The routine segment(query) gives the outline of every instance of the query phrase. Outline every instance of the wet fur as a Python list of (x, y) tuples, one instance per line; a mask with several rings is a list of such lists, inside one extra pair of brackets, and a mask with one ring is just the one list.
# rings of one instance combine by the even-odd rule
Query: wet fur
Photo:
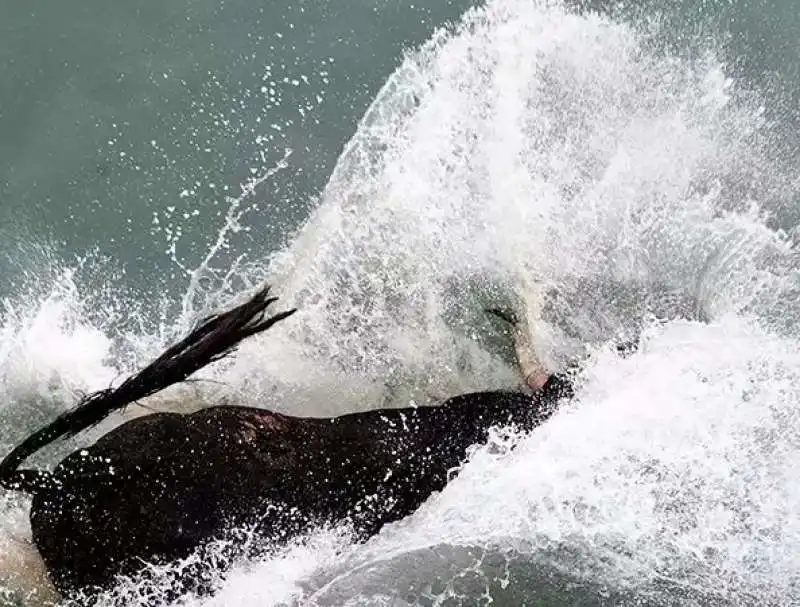
[(508, 391), (481, 392), (457, 396), (439, 406), (365, 411), (332, 418), (292, 417), (256, 408), (237, 406), (213, 407), (189, 414), (158, 413), (131, 420), (102, 437), (94, 445), (68, 455), (53, 472), (17, 469), (26, 457), (58, 436), (77, 433), (133, 400), (185, 379), (191, 372), (229, 353), (241, 339), (265, 329), (292, 314), (293, 310), (264, 319), (266, 307), (272, 302), (265, 289), (241, 306), (201, 324), (194, 332), (116, 390), (101, 391), (25, 441), (0, 464), (0, 482), (7, 487), (33, 494), (30, 517), (33, 540), (57, 589), (66, 595), (111, 587), (119, 574), (135, 574), (147, 562), (170, 562), (185, 556), (234, 527), (251, 526), (266, 544), (280, 543), (321, 523), (349, 522), (361, 540), (377, 533), (383, 525), (411, 514), (436, 491), (442, 490), (473, 444), (484, 442), (491, 426), (510, 424), (531, 430), (550, 416), (560, 398), (571, 396), (570, 383), (556, 375), (534, 396)]

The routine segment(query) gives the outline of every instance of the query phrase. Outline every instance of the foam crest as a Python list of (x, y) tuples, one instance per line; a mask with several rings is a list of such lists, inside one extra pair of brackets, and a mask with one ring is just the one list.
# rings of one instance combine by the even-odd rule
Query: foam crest
[(341, 159), (315, 214), (273, 266), (280, 289), (303, 311), (291, 328), (289, 351), (347, 382), (354, 373), (388, 385), (415, 382), (408, 396), (441, 395), (513, 381), (506, 362), (491, 354), (476, 335), (492, 330), (476, 310), (484, 302), (527, 297), (523, 284), (537, 282), (561, 294), (540, 334), (542, 355), (561, 362), (587, 341), (602, 341), (641, 321), (655, 307), (662, 316), (704, 317), (747, 310), (788, 327), (790, 285), (796, 280), (796, 256), (783, 235), (768, 228), (759, 205), (779, 186), (763, 156), (762, 108), (725, 76), (711, 49), (692, 63), (660, 51), (650, 37), (604, 17), (571, 14), (561, 3), (502, 0), (469, 13), (453, 33), (444, 32), (406, 60), (382, 90)]
[[(527, 436), (497, 434), (494, 443), (477, 450), (458, 478), (410, 519), (391, 527), (345, 562), (335, 580), (320, 593), (323, 605), (341, 584), (356, 596), (361, 588), (376, 592), (376, 582), (382, 581), (384, 594), (403, 593), (405, 580), (392, 584), (393, 568), (402, 570), (414, 558), (431, 559), (432, 552), (454, 553), (449, 558), (432, 559), (437, 568), (421, 578), (430, 583), (472, 568), (488, 570), (486, 586), (498, 592), (504, 580), (524, 593), (536, 593), (536, 586), (526, 587), (525, 569), (549, 570), (577, 584), (592, 585), (665, 604), (683, 595), (689, 603), (756, 604), (796, 601), (800, 528), (795, 522), (800, 503), (794, 472), (800, 460), (798, 355), (793, 341), (777, 339), (743, 320), (730, 317), (710, 326), (683, 322), (650, 328), (640, 353), (624, 360), (609, 351), (598, 352), (584, 374), (578, 399), (558, 413), (548, 424)], [(517, 572), (508, 580), (503, 574), (508, 567)]]

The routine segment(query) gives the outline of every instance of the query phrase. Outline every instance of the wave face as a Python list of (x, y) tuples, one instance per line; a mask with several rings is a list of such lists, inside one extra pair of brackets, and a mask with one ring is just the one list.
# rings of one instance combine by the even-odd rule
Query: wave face
[[(21, 407), (48, 400), (56, 411), (74, 389), (110, 381), (130, 366), (113, 362), (145, 358), (231, 289), (269, 277), (286, 304), (302, 311), (270, 333), (243, 346), (237, 358), (201, 374), (225, 384), (182, 387), (154, 400), (157, 407), (193, 406), (225, 398), (296, 413), (323, 414), (436, 400), (464, 391), (515, 384), (505, 338), (481, 311), (485, 305), (526, 305), (534, 284), (547, 291), (543, 318), (534, 325), (536, 350), (554, 367), (585, 356), (578, 397), (535, 433), (523, 437), (499, 430), (489, 446), (478, 448), (457, 479), (415, 514), (359, 547), (350, 543), (344, 530), (324, 530), (260, 562), (239, 562), (230, 575), (222, 575), (225, 547), (196, 556), (212, 565), (222, 590), (213, 599), (184, 598), (190, 605), (315, 605), (578, 604), (783, 605), (798, 601), (800, 489), (792, 474), (800, 461), (797, 257), (791, 228), (781, 232), (775, 213), (792, 195), (792, 180), (774, 159), (776, 146), (761, 97), (728, 77), (714, 45), (677, 55), (659, 42), (658, 30), (572, 9), (558, 2), (497, 0), (475, 10), (408, 56), (384, 86), (343, 152), (315, 210), (287, 247), (265, 264), (239, 265), (220, 275), (207, 268), (216, 248), (193, 275), (180, 318), (148, 332), (120, 319), (113, 296), (79, 294), (71, 272), (55, 275), (56, 288), (33, 312), (5, 315), (0, 365), (7, 401)], [(190, 562), (151, 571), (148, 580), (130, 580), (102, 600), (109, 604), (157, 604), (171, 571)], [(639, 352), (622, 360), (606, 343), (642, 335)], [(15, 533), (21, 505), (9, 501), (5, 527)]]

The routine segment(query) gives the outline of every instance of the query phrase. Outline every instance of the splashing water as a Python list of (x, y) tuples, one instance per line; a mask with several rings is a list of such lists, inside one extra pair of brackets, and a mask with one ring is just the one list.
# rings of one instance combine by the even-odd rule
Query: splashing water
[[(599, 17), (570, 14), (561, 5), (509, 0), (470, 13), (455, 33), (439, 36), (405, 62), (383, 89), (339, 163), (318, 210), (276, 267), (282, 288), (310, 321), (297, 331), (320, 357), (319, 366), (334, 364), (376, 378), (413, 377), (439, 394), (478, 388), (508, 379), (469, 335), (476, 322), (463, 307), (464, 285), (482, 284), (485, 299), (532, 279), (558, 291), (559, 307), (540, 331), (542, 353), (558, 361), (579, 343), (611, 337), (644, 313), (623, 302), (625, 289), (632, 303), (654, 296), (661, 315), (674, 316), (690, 300), (697, 317), (729, 311), (751, 312), (791, 327), (797, 314), (786, 306), (796, 256), (782, 236), (766, 228), (758, 204), (775, 196), (779, 185), (761, 151), (768, 144), (761, 135), (761, 107), (727, 80), (710, 52), (692, 65), (655, 50), (648, 37)], [(444, 321), (450, 315), (467, 325), (463, 331), (448, 330)]]
[[(209, 373), (253, 404), (301, 413), (324, 414), (445, 397), (458, 392), (513, 384), (517, 380), (480, 309), (488, 303), (525, 305), (532, 282), (550, 294), (534, 335), (540, 356), (554, 366), (588, 352), (577, 399), (531, 436), (500, 432), (489, 446), (477, 449), (459, 477), (415, 514), (360, 547), (321, 536), (262, 562), (242, 564), (211, 600), (186, 598), (187, 604), (315, 604), (319, 605), (520, 604), (542, 600), (583, 604), (788, 604), (798, 600), (800, 490), (792, 475), (800, 460), (797, 255), (788, 237), (770, 228), (769, 205), (785, 193), (786, 178), (770, 161), (761, 100), (727, 78), (713, 48), (679, 59), (658, 46), (658, 32), (645, 32), (597, 15), (573, 13), (558, 2), (494, 0), (408, 57), (381, 91), (341, 158), (315, 212), (287, 248), (260, 268), (243, 267), (234, 278), (248, 282), (269, 274), (283, 305), (299, 306), (301, 312), (266, 335), (243, 346), (236, 360)], [(66, 335), (93, 336), (89, 366), (54, 366), (72, 382), (110, 380), (104, 334), (89, 327)], [(603, 345), (611, 338), (643, 331), (642, 348), (623, 360)], [(107, 598), (134, 605), (147, 584), (124, 584)], [(27, 381), (25, 373), (4, 366), (4, 390)], [(23, 345), (38, 370), (50, 368)]]

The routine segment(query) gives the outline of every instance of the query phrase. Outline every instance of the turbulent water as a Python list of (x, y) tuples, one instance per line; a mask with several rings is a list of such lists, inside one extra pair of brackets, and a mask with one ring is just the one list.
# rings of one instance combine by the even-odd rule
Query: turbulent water
[[(369, 73), (382, 84), (344, 107), (327, 105), (325, 88), (289, 97), (284, 106), (316, 118), (272, 125), (273, 138), (260, 139), (258, 104), (321, 80), (347, 53), (319, 62), (313, 34), (293, 77), (271, 77), (287, 64), (237, 52), (233, 66), (245, 65), (241, 97), (206, 97), (181, 128), (125, 143), (126, 172), (112, 173), (120, 197), (144, 196), (140, 207), (107, 220), (110, 233), (84, 246), (78, 262), (69, 253), (109, 202), (82, 205), (73, 235), (59, 242), (16, 211), (20, 164), (6, 171), (3, 206), (29, 229), (8, 229), (0, 333), (0, 443), (6, 447), (75, 401), (77, 392), (104, 387), (146, 360), (203, 314), (265, 279), (299, 313), (199, 377), (212, 380), (176, 388), (145, 403), (151, 408), (185, 409), (230, 399), (295, 413), (328, 415), (373, 407), (436, 401), (461, 392), (516, 384), (505, 336), (481, 310), (490, 304), (530, 306), (536, 287), (547, 293), (542, 317), (532, 326), (537, 352), (553, 368), (581, 359), (578, 396), (538, 430), (522, 437), (499, 428), (490, 444), (476, 449), (456, 480), (417, 512), (361, 546), (349, 542), (346, 529), (325, 529), (256, 562), (236, 558), (222, 544), (118, 586), (100, 604), (147, 605), (163, 603), (171, 572), (203, 561), (220, 591), (211, 598), (182, 597), (185, 605), (787, 605), (800, 602), (800, 413), (800, 277), (798, 273), (793, 70), (756, 70), (781, 50), (781, 29), (759, 47), (758, 5), (609, 7), (528, 0), (496, 0), (471, 8), (454, 5), (419, 22), (388, 19), (386, 6), (376, 6), (386, 65)], [(2, 503), (0, 567), (9, 595), (44, 586), (16, 561), (26, 537), (25, 504), (9, 494)], [(300, 2), (303, 26), (335, 39), (342, 22)], [(322, 107), (337, 116), (324, 155), (299, 136), (300, 126), (319, 134)], [(610, 342), (642, 336), (638, 352), (621, 359)], [(413, 31), (419, 45), (394, 61), (394, 41)], [(159, 150), (164, 166), (136, 159), (136, 148)], [(197, 141), (217, 131), (232, 148)], [(145, 227), (122, 239), (118, 220)], [(153, 202), (168, 176), (176, 178), (169, 196)], [(133, 114), (120, 141), (139, 128)], [(201, 160), (206, 144), (220, 161)], [(432, 25), (458, 15), (452, 23), (434, 31)], [(56, 447), (48, 461), (75, 444)]]

